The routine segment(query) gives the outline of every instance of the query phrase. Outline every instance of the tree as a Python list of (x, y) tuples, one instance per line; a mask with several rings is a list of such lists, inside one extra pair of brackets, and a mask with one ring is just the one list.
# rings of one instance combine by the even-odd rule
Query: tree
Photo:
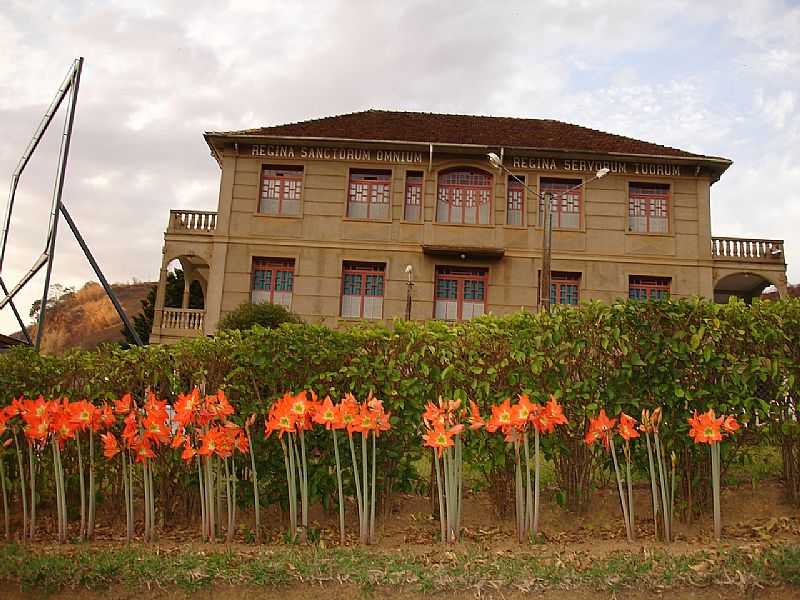
[[(133, 326), (144, 344), (148, 344), (153, 325), (157, 287), (157, 283), (150, 290), (146, 298), (141, 301), (142, 311), (133, 317)], [(177, 269), (167, 273), (164, 306), (179, 308), (182, 304), (184, 285), (184, 275), (182, 270)], [(195, 280), (190, 287), (189, 308), (201, 310), (204, 306), (204, 300), (200, 284)], [(127, 329), (123, 329), (123, 333), (128, 344), (135, 343)]]
[(253, 304), (249, 302), (245, 302), (229, 313), (219, 322), (218, 330), (247, 330), (257, 324), (267, 328), (276, 328), (282, 323), (298, 323), (302, 322), (299, 317), (282, 306), (268, 303)]

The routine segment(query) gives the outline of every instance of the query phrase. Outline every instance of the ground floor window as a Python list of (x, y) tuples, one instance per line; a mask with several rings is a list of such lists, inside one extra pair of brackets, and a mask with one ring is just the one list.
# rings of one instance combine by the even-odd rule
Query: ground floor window
[(385, 283), (385, 263), (366, 263), (345, 261), (343, 265), (341, 307), (341, 316), (348, 318), (381, 319), (383, 315), (383, 303)]
[(484, 268), (471, 268), (440, 266), (436, 268), (435, 297), (435, 318), (445, 320), (464, 320), (485, 314), (486, 294), (488, 278), (488, 270)]
[(550, 294), (550, 304), (578, 305), (579, 301), (579, 292), (581, 273), (561, 272), (555, 271), (551, 273)]
[(629, 298), (642, 301), (666, 299), (670, 296), (671, 278), (665, 277), (635, 276), (631, 275), (629, 278)]
[(256, 303), (269, 303), (278, 304), (290, 309), (292, 300), (294, 269), (294, 259), (276, 258), (265, 258), (255, 257), (253, 261), (251, 284), (251, 302)]

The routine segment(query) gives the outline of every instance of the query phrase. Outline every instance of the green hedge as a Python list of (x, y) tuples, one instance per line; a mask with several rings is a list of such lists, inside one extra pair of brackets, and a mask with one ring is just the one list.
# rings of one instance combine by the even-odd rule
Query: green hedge
[[(552, 392), (561, 400), (570, 424), (543, 441), (546, 455), (554, 460), (558, 484), (571, 508), (580, 508), (587, 500), (593, 466), (601, 458), (590, 452), (580, 441), (588, 418), (603, 406), (610, 415), (623, 410), (637, 417), (642, 408), (663, 406), (667, 441), (680, 457), (684, 496), (702, 504), (707, 457), (689, 445), (686, 416), (709, 407), (738, 416), (747, 426), (726, 449), (729, 459), (738, 445), (768, 441), (783, 445), (787, 478), (797, 471), (798, 412), (796, 404), (800, 377), (800, 300), (719, 305), (697, 300), (652, 302), (587, 303), (575, 308), (556, 308), (550, 313), (519, 313), (501, 318), (488, 316), (457, 324), (397, 321), (390, 326), (366, 324), (338, 331), (315, 325), (285, 324), (277, 328), (225, 332), (216, 337), (188, 340), (175, 345), (125, 349), (106, 347), (94, 352), (76, 351), (59, 357), (39, 356), (23, 348), (0, 355), (0, 402), (19, 396), (114, 398), (129, 390), (140, 397), (148, 387), (169, 399), (195, 385), (226, 389), (242, 414), (265, 413), (270, 402), (286, 390), (310, 389), (337, 397), (350, 390), (360, 398), (372, 390), (393, 414), (393, 427), (383, 445), (385, 490), (413, 485), (413, 464), (421, 457), (420, 419), (425, 402), (441, 396), (475, 400), (484, 410), (501, 399), (524, 392), (541, 402)], [(510, 458), (498, 436), (467, 435), (467, 458), (498, 490), (508, 471)], [(321, 436), (313, 444), (312, 486), (321, 499), (333, 495), (329, 438)], [(280, 501), (283, 488), (281, 457), (271, 439), (258, 442), (267, 489)]]

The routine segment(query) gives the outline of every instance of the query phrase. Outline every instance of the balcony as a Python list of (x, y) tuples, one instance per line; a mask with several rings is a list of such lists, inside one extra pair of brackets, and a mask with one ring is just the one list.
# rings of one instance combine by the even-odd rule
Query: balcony
[(162, 332), (166, 333), (166, 330), (178, 330), (188, 332), (203, 332), (205, 313), (205, 309), (165, 308), (164, 307), (161, 325)]
[(216, 229), (218, 212), (212, 211), (181, 210), (170, 210), (170, 218), (167, 230), (167, 233), (180, 233), (203, 234), (212, 235)]
[(754, 239), (722, 237), (712, 237), (712, 257), (716, 260), (721, 260), (735, 262), (784, 264), (784, 255), (783, 240)]

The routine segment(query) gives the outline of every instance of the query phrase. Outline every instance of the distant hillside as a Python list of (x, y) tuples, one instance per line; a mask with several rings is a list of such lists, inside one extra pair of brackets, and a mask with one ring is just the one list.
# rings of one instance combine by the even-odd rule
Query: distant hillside
[[(46, 310), (45, 328), (41, 349), (47, 354), (59, 354), (70, 348), (92, 349), (104, 342), (123, 342), (122, 322), (102, 287), (97, 282), (88, 282), (80, 289), (72, 293), (64, 294)], [(132, 284), (113, 284), (112, 288), (130, 319), (142, 311), (141, 301), (146, 298), (154, 283), (134, 283)], [(36, 325), (29, 327), (30, 337), (35, 338)], [(22, 337), (21, 331), (13, 337)]]

